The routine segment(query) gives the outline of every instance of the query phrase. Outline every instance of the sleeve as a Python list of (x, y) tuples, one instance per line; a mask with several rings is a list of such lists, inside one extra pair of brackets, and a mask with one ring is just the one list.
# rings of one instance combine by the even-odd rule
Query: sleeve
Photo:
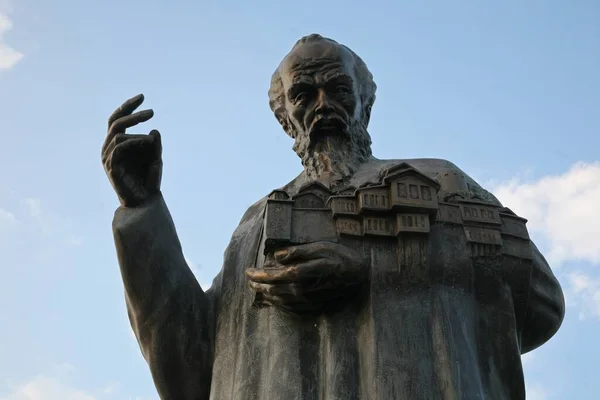
[(155, 385), (161, 397), (165, 399), (208, 399), (210, 391), (214, 336), (214, 307), (215, 287), (204, 293), (185, 261), (175, 227), (162, 195), (159, 194), (149, 202), (138, 207), (117, 209), (113, 222), (113, 234), (125, 290), (127, 309), (130, 321), (144, 357), (149, 365)]
[[(533, 261), (527, 299), (525, 304), (524, 321), (521, 336), (521, 350), (523, 354), (537, 348), (549, 340), (559, 329), (564, 318), (565, 308), (565, 302), (562, 289), (545, 258), (531, 240), (530, 242)], [(504, 207), (498, 199), (491, 193), (484, 189), (475, 181), (452, 163), (447, 162), (447, 169), (465, 177), (469, 194), (475, 196), (479, 199), (501, 207), (504, 212), (514, 213), (509, 209)]]
[(523, 354), (535, 349), (549, 340), (558, 330), (562, 323), (565, 312), (565, 302), (563, 293), (560, 285), (542, 254), (532, 242), (533, 261), (530, 287), (521, 339), (521, 350)]

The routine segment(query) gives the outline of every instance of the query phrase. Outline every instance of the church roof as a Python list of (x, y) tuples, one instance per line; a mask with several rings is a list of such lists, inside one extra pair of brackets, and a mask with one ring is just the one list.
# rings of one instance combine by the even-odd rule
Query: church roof
[(403, 162), (399, 164), (382, 171), (383, 181), (386, 182), (394, 178), (405, 175), (416, 175), (423, 180), (427, 182), (437, 189), (439, 189), (440, 185), (438, 182), (432, 179), (407, 163)]
[(329, 194), (331, 194), (332, 193), (330, 189), (321, 183), (317, 181), (313, 181), (306, 184), (300, 187), (296, 196), (308, 191), (312, 188), (316, 188), (324, 191)]

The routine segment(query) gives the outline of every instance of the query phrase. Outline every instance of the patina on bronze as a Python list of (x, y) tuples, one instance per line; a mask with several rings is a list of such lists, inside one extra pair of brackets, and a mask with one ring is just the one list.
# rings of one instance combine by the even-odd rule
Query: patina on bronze
[(101, 160), (121, 203), (114, 216), (113, 230), (131, 324), (162, 399), (180, 400), (397, 399), (525, 399), (521, 355), (547, 342), (560, 327), (564, 314), (563, 293), (546, 260), (530, 240), (524, 219), (513, 213), (454, 164), (438, 159), (380, 160), (372, 156), (367, 128), (377, 88), (364, 62), (348, 48), (316, 34), (301, 38), (275, 71), (269, 92), (270, 106), (285, 131), (294, 139), (294, 148), (305, 170), (287, 185), (274, 191), (247, 209), (225, 253), (223, 266), (210, 289), (203, 291), (186, 264), (171, 216), (160, 192), (162, 166), (160, 133), (129, 135), (126, 129), (152, 118), (152, 111), (133, 112), (144, 102), (141, 95), (126, 101), (111, 117)]

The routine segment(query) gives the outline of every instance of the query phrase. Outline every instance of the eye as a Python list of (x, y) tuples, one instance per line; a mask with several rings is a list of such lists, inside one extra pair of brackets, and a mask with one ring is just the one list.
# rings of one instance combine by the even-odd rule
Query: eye
[(336, 89), (336, 93), (341, 94), (347, 94), (351, 93), (351, 89), (346, 85), (337, 85), (335, 91)]
[(296, 103), (300, 103), (306, 101), (308, 98), (308, 93), (306, 92), (300, 92), (294, 97), (293, 102)]

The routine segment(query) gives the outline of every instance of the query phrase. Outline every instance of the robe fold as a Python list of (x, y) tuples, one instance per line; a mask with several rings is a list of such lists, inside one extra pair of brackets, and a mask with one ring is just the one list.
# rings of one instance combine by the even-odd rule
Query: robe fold
[[(134, 209), (118, 208), (113, 225), (116, 246), (126, 291), (127, 306), (131, 322), (161, 398), (173, 400), (394, 400), (525, 399), (521, 354), (536, 348), (551, 338), (558, 329), (564, 316), (564, 300), (560, 286), (547, 263), (533, 243), (529, 243), (530, 257), (504, 257), (500, 265), (488, 264), (468, 252), (469, 244), (459, 225), (432, 223), (427, 245), (409, 242), (398, 245), (379, 240), (362, 239), (358, 245), (371, 261), (370, 278), (360, 293), (339, 310), (318, 315), (295, 315), (270, 307), (253, 306), (254, 294), (248, 287), (245, 270), (256, 265), (267, 199), (260, 200), (245, 213), (225, 253), (222, 269), (207, 292), (201, 289), (185, 262), (173, 223), (162, 197), (158, 196), (149, 203)], [(387, 161), (373, 160), (361, 167), (349, 184), (354, 187), (377, 182), (383, 169), (404, 161), (434, 180), (445, 173), (460, 174), (473, 194), (500, 208), (500, 203), (455, 166), (445, 160), (417, 159)], [(293, 195), (307, 180), (302, 174), (283, 189)], [(411, 267), (397, 263), (399, 251), (407, 260), (426, 260)], [(443, 183), (438, 196), (445, 196)]]

